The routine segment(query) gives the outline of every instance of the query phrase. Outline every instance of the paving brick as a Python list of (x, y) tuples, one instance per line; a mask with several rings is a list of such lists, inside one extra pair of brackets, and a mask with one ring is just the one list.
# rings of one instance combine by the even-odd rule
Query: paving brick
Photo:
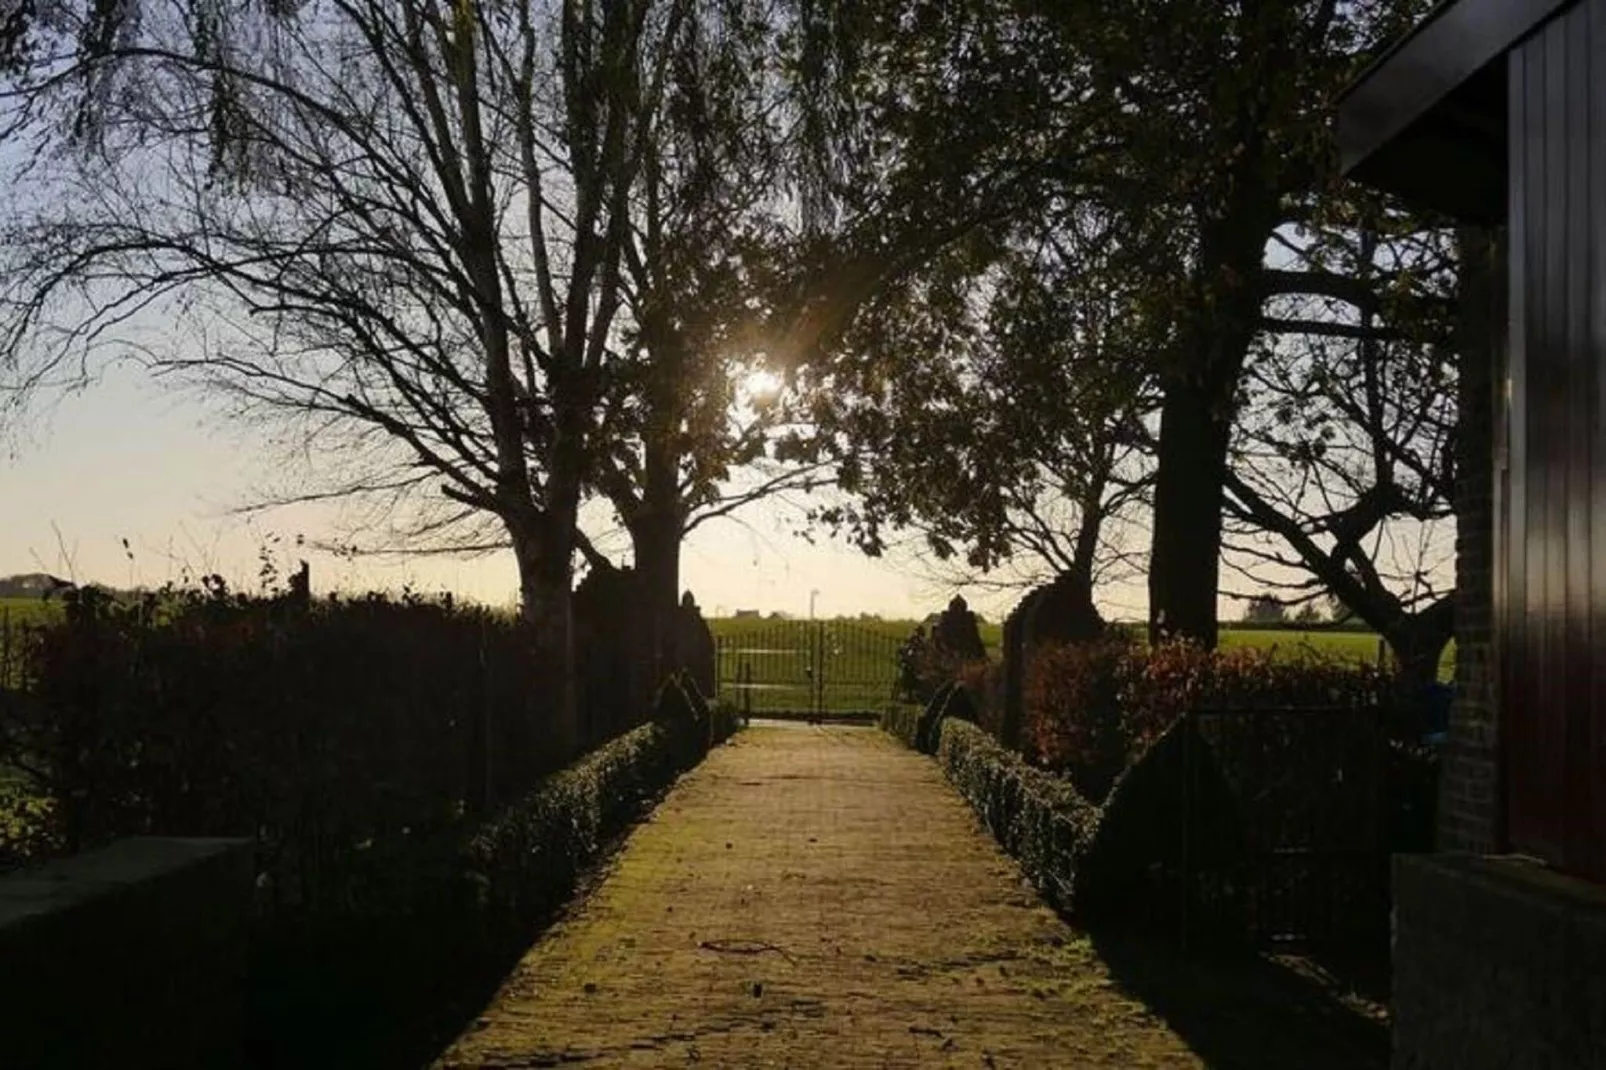
[(710, 756), (632, 836), (597, 890), (525, 956), (490, 1007), (437, 1065), (442, 1069), (568, 1065), (592, 1067), (1198, 1067), (1206, 1065), (1162, 1019), (1116, 983), (1090, 943), (1042, 904), (931, 763), (872, 729), (832, 727), (753, 727)]

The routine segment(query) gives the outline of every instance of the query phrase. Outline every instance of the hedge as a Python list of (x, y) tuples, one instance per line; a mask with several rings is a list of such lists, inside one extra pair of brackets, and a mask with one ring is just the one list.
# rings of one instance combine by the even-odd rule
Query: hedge
[[(944, 718), (937, 727), (939, 738), (936, 757), (945, 774), (1051, 905), (1088, 923), (1163, 919), (1171, 904), (1161, 899), (1175, 891), (1170, 882), (1179, 869), (1182, 753), (1188, 722), (1177, 722), (1121, 777), (1102, 808), (1083, 798), (1068, 780), (1033, 767), (972, 722)], [(1234, 817), (1231, 791), (1207, 762), (1196, 762), (1191, 804), (1207, 813), (1204, 840), (1190, 845), (1198, 877), (1228, 871), (1242, 861), (1242, 843)], [(1222, 933), (1242, 932), (1232, 888), (1217, 889), (1207, 879), (1191, 892), (1199, 916), (1212, 916)]]
[(252, 934), (251, 1047), (256, 1066), (306, 1065), (309, 1050), (330, 1065), (421, 1065), (433, 1058), (442, 1042), (460, 1033), (507, 972), (534, 934), (573, 893), (584, 874), (685, 768), (706, 754), (707, 740), (722, 738), (737, 726), (729, 708), (716, 706), (697, 718), (698, 699), (666, 686), (653, 720), (597, 748), (566, 768), (549, 774), (517, 800), (486, 819), (467, 818), (449, 832), (405, 843), (378, 842), (362, 855), (370, 870), (367, 888), (387, 890), (385, 897), (366, 896), (355, 915), (272, 916)]
[(571, 894), (580, 876), (610, 842), (643, 814), (675, 779), (738, 729), (736, 709), (724, 703), (710, 707), (690, 681), (676, 676), (660, 688), (653, 721), (607, 743), (574, 764), (549, 776), (525, 797), (482, 825), (464, 850), (470, 882), (477, 888), (480, 907), (494, 919), (521, 923), (540, 916)]
[(982, 818), (1006, 852), (1017, 859), (1038, 890), (1057, 908), (1072, 910), (1079, 864), (1099, 821), (1099, 810), (1080, 796), (1067, 781), (1032, 768), (973, 723), (949, 717), (938, 724), (937, 760), (950, 780)]
[(572, 892), (579, 877), (607, 843), (647, 809), (655, 797), (672, 782), (682, 767), (680, 742), (668, 726), (656, 723), (642, 726), (610, 742), (548, 778), (525, 797), (482, 826), (464, 850), (471, 881), (479, 887), (482, 908), (497, 917), (524, 920), (536, 917), (558, 904)]
[(442, 599), (371, 597), (311, 601), (239, 595), (212, 578), (201, 589), (169, 590), (121, 601), (90, 590), (69, 592), (61, 619), (12, 631), (19, 686), (0, 691), (0, 764), (33, 772), (32, 788), (50, 803), (38, 853), (73, 852), (128, 835), (254, 836), (272, 908), (343, 912), (367, 891), (352, 876), (378, 853), (411, 852), (419, 838), (450, 837), (463, 825), (526, 793), (539, 779), (577, 757), (554, 746), (549, 718), (539, 706), (529, 629), (507, 615)]
[(924, 711), (921, 706), (907, 703), (894, 703), (885, 707), (879, 719), (879, 727), (912, 749), (916, 747), (918, 730)]
[[(1123, 924), (1185, 937), (1191, 945), (1241, 949), (1251, 937), (1275, 937), (1285, 925), (1299, 926), (1312, 939), (1367, 941), (1386, 934), (1386, 915), (1374, 909), (1387, 891), (1362, 867), (1313, 887), (1298, 867), (1256, 867), (1250, 858), (1245, 821), (1264, 823), (1264, 795), (1240, 798), (1238, 754), (1227, 741), (1207, 742), (1194, 718), (1178, 718), (1122, 772), (1100, 805), (1088, 800), (1067, 777), (1033, 766), (973, 723), (951, 717), (927, 721), (934, 708), (950, 701), (944, 694), (919, 717), (908, 711), (889, 712), (882, 726), (908, 743), (919, 744), (923, 724), (938, 736), (937, 759), (944, 773), (1052, 905), (1088, 925)], [(1431, 750), (1391, 744), (1387, 761), (1390, 850), (1430, 850), (1438, 763)]]

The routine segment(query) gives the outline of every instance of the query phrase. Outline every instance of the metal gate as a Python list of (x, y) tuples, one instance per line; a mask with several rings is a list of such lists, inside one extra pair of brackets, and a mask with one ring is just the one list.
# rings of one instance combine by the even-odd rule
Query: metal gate
[[(1226, 790), (1242, 840), (1237, 872), (1208, 872), (1185, 863), (1184, 881), (1198, 892), (1203, 884), (1229, 893), (1252, 944), (1265, 948), (1295, 947), (1310, 948), (1375, 944), (1388, 939), (1389, 851), (1386, 808), (1387, 737), (1379, 708), (1212, 709), (1188, 715), (1198, 731), (1187, 735), (1184, 782), (1194, 790), (1207, 769)], [(1184, 795), (1185, 842), (1200, 843), (1209, 817), (1201, 800)], [(1209, 918), (1184, 919), (1184, 941), (1191, 922), (1209, 926)]]
[(807, 717), (877, 715), (893, 698), (898, 673), (897, 654), (906, 637), (896, 628), (846, 621), (747, 621), (738, 619), (723, 623), (716, 641), (716, 675), (718, 696), (755, 715)]

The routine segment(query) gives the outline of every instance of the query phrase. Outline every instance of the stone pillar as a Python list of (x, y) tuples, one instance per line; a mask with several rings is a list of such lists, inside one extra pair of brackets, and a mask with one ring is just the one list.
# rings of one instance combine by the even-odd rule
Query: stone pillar
[(683, 596), (676, 622), (677, 628), (676, 645), (677, 663), (675, 668), (686, 672), (703, 697), (711, 699), (715, 695), (716, 649), (712, 634), (691, 592), (687, 590)]
[(976, 614), (968, 609), (968, 605), (962, 597), (956, 595), (936, 622), (932, 635), (933, 644), (939, 654), (959, 664), (982, 660), (986, 658), (985, 646), (981, 639)]

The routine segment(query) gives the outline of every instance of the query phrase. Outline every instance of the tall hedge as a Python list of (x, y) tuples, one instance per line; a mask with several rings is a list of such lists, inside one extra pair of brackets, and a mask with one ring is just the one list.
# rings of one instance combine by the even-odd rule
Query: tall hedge
[(511, 615), (442, 600), (383, 597), (325, 600), (241, 596), (214, 579), (197, 590), (166, 591), (129, 602), (86, 591), (71, 595), (62, 621), (29, 629), (20, 644), (24, 685), (0, 695), (0, 762), (33, 772), (40, 791), (52, 800), (53, 843), (70, 851), (129, 834), (255, 836), (269, 906), (346, 909), (366, 897), (378, 860), (450, 838), (465, 819), (491, 812), (576, 756), (552, 748), (543, 712), (534, 705), (532, 646), (525, 628)]

